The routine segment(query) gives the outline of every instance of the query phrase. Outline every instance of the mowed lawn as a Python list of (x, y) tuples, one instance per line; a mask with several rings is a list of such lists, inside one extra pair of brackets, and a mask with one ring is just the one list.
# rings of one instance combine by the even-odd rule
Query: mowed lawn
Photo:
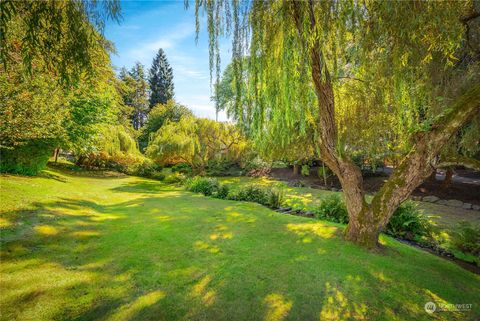
[[(95, 177), (51, 170), (36, 178), (1, 175), (1, 220), (0, 308), (2, 320), (305, 320), (473, 320), (480, 318), (480, 277), (449, 262), (383, 236), (384, 249), (379, 253), (372, 253), (344, 241), (340, 225), (277, 213), (256, 204), (213, 199), (190, 193), (156, 181), (131, 177)], [(473, 304), (470, 312), (436, 312), (431, 316), (425, 312), (424, 306), (429, 300), (438, 303)]]
[[(334, 194), (343, 194), (340, 192), (304, 187), (295, 187), (289, 186), (284, 182), (264, 177), (259, 178), (249, 177), (220, 177), (218, 181), (229, 186), (234, 190), (240, 187), (250, 185), (254, 185), (266, 187), (274, 187), (284, 191), (285, 201), (285, 205), (297, 209), (308, 211), (312, 210), (320, 204), (322, 199)], [(463, 220), (476, 224), (480, 224), (480, 216), (478, 211), (467, 210), (462, 208), (458, 208), (420, 201), (415, 201), (419, 209), (435, 224), (441, 229), (449, 233), (455, 226), (455, 224)], [(367, 199), (371, 199), (371, 195), (367, 195)]]

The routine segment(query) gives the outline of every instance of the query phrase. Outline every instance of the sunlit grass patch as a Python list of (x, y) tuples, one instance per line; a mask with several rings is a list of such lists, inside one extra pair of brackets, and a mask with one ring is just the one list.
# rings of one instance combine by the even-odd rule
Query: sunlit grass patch
[[(429, 300), (452, 303), (474, 303), (480, 301), (480, 278), (449, 262), (400, 243), (386, 236), (380, 236), (384, 249), (381, 253), (373, 253), (345, 241), (342, 237), (343, 225), (277, 213), (255, 203), (222, 200), (195, 195), (176, 186), (134, 177), (108, 178), (68, 175), (66, 182), (55, 179), (56, 171), (50, 176), (32, 178), (1, 176), (2, 205), (0, 215), (8, 225), (2, 229), (0, 259), (0, 320), (329, 320), (356, 319), (383, 320), (425, 320), (428, 316), (422, 306)], [(439, 320), (476, 320), (480, 315), (476, 306), (471, 312), (437, 314)], [(318, 196), (308, 188), (305, 197), (313, 202)], [(301, 193), (296, 188), (290, 193)]]

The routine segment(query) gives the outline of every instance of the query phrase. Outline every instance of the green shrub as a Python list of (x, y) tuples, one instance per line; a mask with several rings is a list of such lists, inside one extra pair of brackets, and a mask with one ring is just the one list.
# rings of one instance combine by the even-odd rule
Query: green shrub
[(457, 224), (451, 236), (451, 244), (457, 249), (463, 252), (475, 255), (476, 256), (480, 256), (480, 225), (474, 225), (469, 222), (463, 221)]
[(54, 148), (53, 142), (41, 140), (33, 140), (21, 145), (19, 145), (14, 148), (0, 148), (0, 172), (5, 172), (26, 175), (35, 175), (45, 168)]
[(216, 192), (214, 192), (212, 196), (216, 198), (223, 199), (227, 199), (230, 191), (228, 186), (226, 185), (220, 185), (220, 186)]
[(304, 176), (309, 176), (310, 172), (310, 167), (307, 165), (302, 165), (301, 170), (301, 175)]
[(108, 169), (113, 170), (130, 175), (151, 178), (156, 174), (157, 179), (162, 176), (156, 173), (161, 172), (162, 167), (151, 160), (141, 155), (137, 154), (118, 153), (114, 155), (110, 155), (106, 152), (103, 151), (98, 153), (92, 153), (85, 155), (80, 155), (77, 160), (77, 165), (89, 169)]
[(151, 176), (151, 178), (156, 180), (163, 181), (165, 179), (166, 175), (160, 171), (155, 171)]
[(432, 226), (430, 222), (418, 209), (415, 203), (410, 201), (405, 202), (395, 211), (386, 227), (385, 232), (393, 236), (411, 240), (416, 240), (420, 237), (428, 236), (431, 232)]
[(271, 165), (267, 162), (262, 160), (261, 158), (257, 156), (245, 164), (244, 168), (244, 172), (245, 172), (247, 176), (258, 177), (266, 176), (270, 173), (271, 169)]
[(164, 181), (165, 183), (170, 184), (177, 184), (177, 183), (181, 184), (187, 180), (185, 179), (187, 179), (185, 175), (177, 172), (178, 173), (172, 173), (165, 176)]
[(237, 162), (225, 160), (226, 159), (216, 159), (208, 162), (206, 172), (207, 176), (239, 176), (243, 173), (241, 169)]
[(314, 209), (315, 216), (319, 219), (345, 224), (348, 223), (349, 218), (348, 217), (348, 212), (346, 207), (342, 199), (338, 195), (334, 194), (323, 199), (318, 207)]
[(185, 185), (186, 185), (187, 190), (197, 193), (201, 193), (206, 196), (210, 196), (214, 193), (218, 191), (220, 187), (220, 185), (217, 179), (213, 178), (209, 178), (205, 177), (195, 176), (194, 178), (190, 179), (187, 180)]
[(229, 198), (239, 201), (245, 201), (254, 202), (266, 206), (273, 208), (277, 208), (280, 207), (284, 199), (284, 195), (283, 190), (275, 189), (269, 189), (261, 188), (251, 185), (245, 187), (238, 190), (236, 194), (230, 195), (229, 194)]
[(268, 205), (272, 208), (280, 208), (284, 200), (284, 194), (283, 190), (279, 189), (272, 189), (268, 191), (268, 194), (269, 198)]
[(149, 159), (145, 158), (142, 162), (135, 163), (132, 165), (126, 168), (126, 173), (130, 175), (145, 177), (152, 178), (155, 172), (161, 171), (162, 167), (158, 165)]
[(189, 175), (192, 173), (192, 167), (189, 165), (185, 163), (179, 163), (181, 164), (177, 164), (171, 167), (172, 171), (172, 172), (176, 172), (184, 174)]
[(264, 190), (258, 187), (252, 185), (248, 185), (250, 186), (243, 187), (238, 190), (235, 194), (231, 196), (231, 199), (239, 201), (244, 201), (255, 202), (264, 205), (269, 205), (269, 197), (268, 193)]

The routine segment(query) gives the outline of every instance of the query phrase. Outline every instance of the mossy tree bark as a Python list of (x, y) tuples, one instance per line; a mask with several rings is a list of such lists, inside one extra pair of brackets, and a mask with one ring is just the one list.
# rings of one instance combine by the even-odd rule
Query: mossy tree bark
[(473, 116), (480, 111), (480, 85), (476, 84), (466, 92), (453, 104), (448, 108), (449, 112), (442, 117), (433, 125), (429, 131), (418, 134), (416, 142), (410, 151), (395, 170), (389, 179), (374, 196), (370, 204), (365, 204), (359, 214), (350, 213), (350, 222), (346, 232), (346, 238), (353, 241), (369, 247), (374, 247), (380, 231), (385, 227), (396, 208), (426, 179), (430, 176), (439, 165), (441, 150), (452, 136)]
[[(372, 201), (369, 205), (365, 200), (362, 175), (359, 167), (346, 157), (336, 151), (337, 133), (333, 88), (329, 71), (327, 67), (318, 36), (312, 1), (305, 3), (294, 1), (290, 3), (298, 33), (303, 42), (303, 46), (308, 54), (311, 61), (311, 75), (313, 82), (319, 110), (319, 125), (320, 133), (319, 146), (321, 159), (338, 177), (342, 186), (346, 204), (349, 214), (349, 223), (345, 231), (345, 239), (369, 248), (377, 248), (379, 232), (385, 227), (393, 213), (423, 181), (429, 177), (438, 164), (440, 151), (451, 137), (480, 109), (480, 84), (475, 85), (467, 91), (452, 105), (447, 108), (448, 112), (433, 125), (429, 131), (418, 133), (416, 137), (416, 141), (410, 151), (396, 168), (390, 178), (374, 196)], [(302, 17), (306, 15), (309, 19), (308, 33), (306, 32)], [(305, 34), (314, 35), (309, 39), (305, 39)]]

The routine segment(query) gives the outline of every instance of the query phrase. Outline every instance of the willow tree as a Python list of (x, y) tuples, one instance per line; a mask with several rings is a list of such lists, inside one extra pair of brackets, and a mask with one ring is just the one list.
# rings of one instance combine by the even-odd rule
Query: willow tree
[[(478, 16), (472, 2), (362, 1), (204, 1), (196, 0), (197, 18), (202, 9), (207, 12), (207, 21), (210, 37), (211, 69), (219, 71), (219, 37), (227, 32), (233, 33), (233, 58), (237, 92), (241, 92), (243, 69), (248, 70), (251, 103), (252, 127), (259, 135), (268, 128), (281, 128), (279, 135), (287, 136), (315, 117), (316, 145), (322, 160), (338, 177), (342, 186), (350, 219), (345, 232), (346, 239), (370, 248), (377, 247), (379, 233), (385, 227), (394, 211), (432, 172), (444, 160), (440, 157), (443, 147), (466, 123), (479, 116), (480, 100), (480, 85), (478, 67), (478, 53), (470, 52), (463, 58), (458, 54), (471, 37), (471, 24)], [(350, 159), (351, 148), (344, 134), (356, 130), (348, 123), (338, 122), (339, 111), (347, 109), (352, 102), (365, 104), (363, 108), (369, 108), (382, 115), (389, 115), (387, 126), (378, 126), (378, 137), (382, 137), (382, 130), (392, 133), (389, 144), (399, 145), (399, 164), (391, 176), (369, 202), (365, 199), (361, 171)], [(356, 81), (362, 90), (346, 93), (347, 84)], [(359, 125), (369, 127), (369, 118), (352, 119)], [(242, 57), (249, 55), (249, 64), (242, 64)], [(314, 93), (313, 103), (309, 93)]]
[[(119, 0), (96, 1), (92, 0), (67, 0), (63, 1), (49, 0), (38, 1), (18, 0), (1, 0), (0, 5), (0, 63), (6, 71), (16, 58), (14, 53), (17, 49), (21, 49), (24, 69), (27, 75), (32, 75), (39, 62), (44, 69), (59, 76), (60, 81), (68, 85), (77, 84), (85, 74), (93, 77), (95, 70), (95, 53), (101, 45), (107, 50), (113, 50), (112, 44), (103, 37), (99, 37), (103, 32), (105, 24), (107, 20), (121, 21)], [(23, 37), (19, 39), (14, 39), (17, 35), (12, 29), (12, 22), (17, 23), (21, 26)]]

